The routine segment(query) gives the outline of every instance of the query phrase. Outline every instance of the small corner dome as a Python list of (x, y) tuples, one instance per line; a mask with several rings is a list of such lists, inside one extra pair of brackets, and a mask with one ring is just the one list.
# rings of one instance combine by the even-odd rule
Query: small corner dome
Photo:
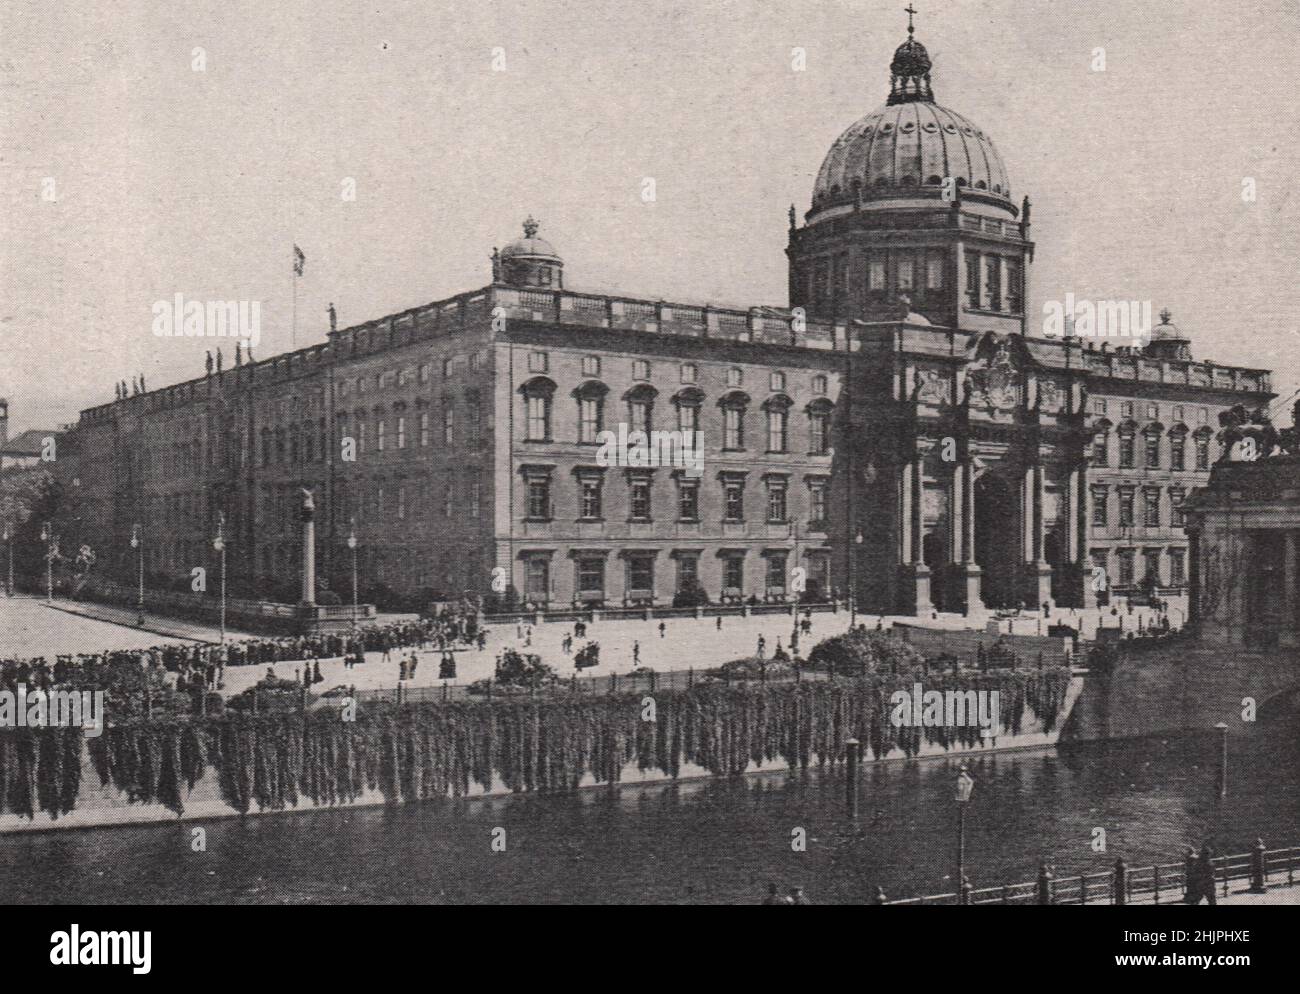
[(557, 263), (563, 262), (555, 249), (547, 240), (538, 236), (539, 223), (530, 216), (523, 224), (524, 236), (509, 243), (500, 252), (502, 259), (526, 258), (551, 261)]

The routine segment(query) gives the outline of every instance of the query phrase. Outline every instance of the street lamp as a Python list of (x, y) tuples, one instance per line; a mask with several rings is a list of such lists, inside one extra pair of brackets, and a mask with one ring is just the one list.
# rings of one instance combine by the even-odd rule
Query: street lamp
[(131, 541), (131, 547), (138, 550), (138, 589), (137, 612), (137, 625), (141, 628), (144, 624), (144, 571), (143, 538), (142, 526), (138, 523), (133, 525), (133, 529)]
[(41, 538), (46, 544), (47, 576), (47, 604), (52, 604), (52, 565), (58, 538), (53, 533), (49, 521), (42, 524)]
[(357, 541), (355, 533), (355, 517), (351, 517), (350, 522), (350, 531), (347, 541), (347, 546), (351, 550), (352, 568), (352, 627), (355, 631), (357, 625), (358, 601), (357, 558)]
[(1220, 750), (1218, 774), (1218, 791), (1220, 798), (1226, 797), (1227, 789), (1228, 745), (1228, 735), (1229, 727), (1226, 723), (1220, 722), (1213, 727), (1219, 732)]
[(850, 588), (849, 592), (850, 620), (850, 629), (856, 627), (856, 565), (864, 539), (860, 529), (854, 538), (854, 548), (850, 549), (849, 576)]
[(14, 592), (13, 569), (13, 559), (12, 536), (9, 529), (9, 524), (7, 520), (4, 523), (4, 532), (3, 536), (7, 547), (8, 567), (6, 591), (8, 597), (12, 597)]
[(224, 537), (224, 512), (219, 512), (217, 534), (213, 542), (214, 549), (219, 552), (221, 565), (220, 598), (220, 643), (223, 644), (226, 636), (226, 543)]
[(964, 871), (965, 853), (965, 836), (964, 829), (966, 808), (974, 788), (975, 783), (964, 764), (960, 768), (956, 785), (956, 799), (958, 806), (958, 877), (957, 881), (959, 904), (966, 904), (966, 876)]

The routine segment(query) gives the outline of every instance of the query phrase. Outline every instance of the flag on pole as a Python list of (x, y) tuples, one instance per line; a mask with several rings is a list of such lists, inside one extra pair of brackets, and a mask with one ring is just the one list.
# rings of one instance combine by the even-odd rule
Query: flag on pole
[(305, 260), (305, 256), (301, 249), (295, 243), (293, 247), (294, 253), (294, 259), (293, 266), (295, 276), (303, 276)]

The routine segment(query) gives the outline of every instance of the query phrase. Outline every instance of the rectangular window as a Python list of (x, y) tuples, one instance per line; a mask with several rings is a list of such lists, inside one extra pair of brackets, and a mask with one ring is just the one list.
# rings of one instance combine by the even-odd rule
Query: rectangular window
[(1198, 408), (1197, 417), (1198, 423), (1203, 425), (1208, 423), (1208, 409), (1204, 407)]
[(473, 518), (479, 518), (481, 509), (481, 485), (478, 481), (471, 483), (470, 492), (470, 516)]
[(588, 599), (604, 599), (604, 579), (605, 561), (603, 557), (585, 557), (578, 560), (577, 571), (579, 595)]
[(1145, 464), (1146, 468), (1159, 468), (1160, 464), (1160, 436), (1152, 431), (1145, 436)]
[(786, 587), (786, 572), (787, 556), (783, 553), (774, 553), (767, 556), (766, 575), (766, 588), (769, 595), (784, 594)]
[(1119, 441), (1119, 468), (1124, 469), (1130, 469), (1135, 467), (1135, 440), (1133, 434), (1125, 434), (1120, 436)]
[(942, 255), (931, 253), (927, 262), (926, 289), (931, 290), (939, 290), (943, 288), (944, 282), (944, 259)]
[(406, 420), (404, 416), (399, 416), (397, 420), (397, 445), (398, 449), (404, 449), (406, 446)]
[(787, 412), (783, 410), (770, 410), (768, 414), (768, 452), (778, 453), (785, 452), (787, 447)]
[(585, 478), (580, 481), (581, 503), (580, 511), (582, 519), (600, 519), (602, 515), (602, 481), (597, 478)]
[(829, 451), (829, 415), (824, 412), (814, 412), (809, 415), (810, 439), (810, 454), (819, 455), (826, 455)]
[(1172, 548), (1169, 552), (1170, 562), (1170, 582), (1172, 586), (1182, 586), (1186, 584), (1185, 555), (1184, 550)]
[(1108, 463), (1108, 452), (1107, 447), (1108, 437), (1106, 432), (1099, 432), (1094, 436), (1093, 447), (1093, 461), (1095, 465), (1105, 467)]
[(683, 363), (680, 368), (680, 382), (686, 384), (693, 384), (697, 382), (697, 366), (693, 363)]
[(992, 310), (1001, 310), (1002, 306), (1001, 283), (1001, 257), (993, 256), (986, 259), (986, 271), (988, 308)]
[(582, 372), (585, 377), (599, 377), (600, 373), (600, 357), (596, 356), (585, 356), (582, 361)]
[(897, 289), (901, 291), (910, 291), (914, 289), (915, 264), (913, 258), (903, 257), (897, 261)]
[(601, 430), (600, 422), (601, 402), (598, 398), (584, 398), (579, 401), (580, 429), (580, 441), (586, 443), (595, 443)]
[(649, 480), (633, 480), (629, 485), (630, 519), (635, 520), (649, 520), (651, 512), (651, 486)]
[(630, 427), (631, 431), (640, 431), (648, 434), (651, 430), (651, 405), (648, 401), (638, 400), (629, 403)]
[(533, 373), (543, 373), (547, 372), (548, 366), (548, 355), (546, 352), (534, 351), (529, 354), (529, 371)]
[(1144, 550), (1144, 578), (1150, 578), (1155, 580), (1157, 587), (1161, 584), (1160, 561), (1160, 550)]
[(980, 256), (978, 252), (968, 251), (965, 254), (966, 284), (966, 291), (967, 303), (969, 307), (976, 308), (980, 307)]
[(454, 359), (450, 357), (443, 359), (442, 368), (442, 375), (444, 379), (450, 378), (453, 372), (454, 366)]
[(819, 304), (829, 300), (831, 293), (830, 281), (831, 277), (830, 268), (830, 260), (826, 258), (818, 258), (814, 265), (814, 290), (815, 302)]
[(786, 486), (784, 482), (771, 481), (768, 486), (767, 521), (772, 524), (784, 523), (787, 519)]
[(422, 384), (428, 382), (430, 374), (430, 367), (428, 363), (423, 363), (418, 368), (418, 382)]
[(786, 382), (785, 373), (778, 371), (770, 372), (769, 383), (770, 390), (774, 392), (780, 392), (785, 390), (786, 386)]
[(381, 452), (385, 450), (385, 444), (386, 422), (382, 419), (377, 422), (376, 429), (376, 444), (377, 450)]
[(451, 446), (454, 442), (454, 433), (455, 413), (453, 404), (449, 401), (444, 401), (443, 410), (444, 432), (444, 445)]
[(828, 378), (822, 374), (818, 374), (812, 378), (812, 389), (814, 394), (819, 395), (826, 395), (828, 392)]
[(1210, 461), (1209, 442), (1209, 438), (1200, 438), (1195, 441), (1196, 461), (1196, 470), (1208, 470)]
[(685, 522), (693, 522), (698, 520), (698, 505), (699, 485), (697, 481), (682, 479), (678, 482), (679, 490), (678, 496), (679, 500), (679, 520)]
[(869, 291), (874, 292), (884, 292), (887, 288), (885, 261), (881, 258), (873, 258), (869, 263), (868, 269)]
[(699, 562), (698, 555), (682, 554), (677, 558), (677, 592), (684, 592), (698, 586), (699, 581), (698, 566)]
[(645, 360), (633, 360), (633, 378), (637, 380), (650, 380), (649, 362)]
[(683, 403), (678, 406), (678, 430), (685, 432), (693, 432), (699, 429), (699, 407), (692, 403)]
[(742, 385), (743, 379), (743, 373), (741, 369), (736, 367), (730, 367), (727, 372), (726, 378), (728, 386), (735, 387)]
[(1103, 486), (1095, 486), (1091, 488), (1092, 508), (1092, 526), (1097, 527), (1106, 527), (1109, 523), (1108, 487)]
[(533, 556), (527, 562), (526, 587), (526, 595), (529, 600), (536, 601), (548, 601), (550, 591), (549, 568), (550, 564), (547, 558), (540, 556)]
[(628, 580), (629, 590), (637, 595), (646, 595), (652, 593), (654, 588), (654, 557), (646, 555), (633, 555), (628, 558)]
[(547, 520), (551, 517), (550, 508), (550, 480), (540, 479), (529, 480), (527, 492), (528, 504), (528, 518), (538, 520)]
[(1118, 584), (1125, 587), (1132, 586), (1134, 582), (1135, 551), (1131, 549), (1122, 549), (1118, 551), (1119, 571)]
[(467, 441), (470, 446), (475, 447), (480, 443), (481, 423), (481, 403), (477, 400), (470, 400), (468, 403), (467, 430)]
[(1134, 513), (1135, 491), (1131, 488), (1120, 488), (1119, 493), (1119, 526), (1124, 527), (1132, 527), (1134, 523)]
[(1160, 527), (1160, 490), (1156, 488), (1145, 488), (1144, 493), (1144, 526), (1149, 527)]
[(1170, 442), (1171, 462), (1171, 469), (1178, 471), (1183, 471), (1186, 467), (1186, 442), (1185, 435), (1179, 434), (1171, 436)]
[(549, 398), (534, 394), (527, 397), (527, 416), (526, 421), (527, 439), (531, 441), (548, 441), (550, 437), (549, 412)]
[(1105, 415), (1107, 412), (1107, 402), (1105, 398), (1093, 398), (1093, 413), (1099, 415)]
[(1180, 404), (1173, 407), (1173, 413), (1172, 418), (1174, 423), (1177, 424), (1183, 422), (1184, 418), (1184, 408)]
[(809, 484), (810, 506), (810, 525), (816, 527), (824, 527), (827, 521), (828, 502), (827, 497), (827, 487), (825, 482), (819, 481)]
[(419, 419), (419, 427), (420, 447), (426, 447), (429, 445), (429, 415), (427, 411), (421, 411)]
[(1170, 492), (1171, 516), (1171, 526), (1181, 528), (1185, 525), (1185, 520), (1183, 508), (1183, 504), (1185, 497), (1185, 490), (1180, 487), (1171, 487)]
[(399, 486), (397, 490), (397, 519), (404, 520), (406, 516), (406, 490), (404, 486)]
[(1125, 401), (1121, 403), (1121, 416), (1125, 418), (1132, 418), (1134, 409), (1133, 402), (1129, 401)]
[(742, 556), (736, 555), (729, 555), (724, 560), (724, 592), (733, 596), (738, 595), (743, 592), (744, 580), (744, 560)]
[(1005, 263), (1006, 268), (1007, 294), (1008, 311), (1016, 314), (1021, 313), (1023, 301), (1021, 278), (1021, 269), (1019, 261), (1007, 259)]
[(451, 518), (454, 512), (454, 486), (452, 482), (448, 481), (445, 485), (444, 490), (444, 517)]
[(724, 448), (730, 450), (740, 450), (744, 448), (743, 427), (743, 413), (740, 408), (724, 408)]
[(738, 522), (743, 520), (744, 512), (743, 502), (744, 484), (739, 481), (729, 481), (724, 484), (724, 505), (725, 521)]

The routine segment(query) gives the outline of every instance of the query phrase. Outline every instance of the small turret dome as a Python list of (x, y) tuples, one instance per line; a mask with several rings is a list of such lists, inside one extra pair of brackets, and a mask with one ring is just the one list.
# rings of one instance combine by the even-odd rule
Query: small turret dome
[(539, 223), (530, 215), (523, 223), (524, 236), (509, 243), (498, 253), (494, 252), (494, 280), (518, 286), (538, 286), (562, 288), (563, 261), (549, 241), (538, 236)]

